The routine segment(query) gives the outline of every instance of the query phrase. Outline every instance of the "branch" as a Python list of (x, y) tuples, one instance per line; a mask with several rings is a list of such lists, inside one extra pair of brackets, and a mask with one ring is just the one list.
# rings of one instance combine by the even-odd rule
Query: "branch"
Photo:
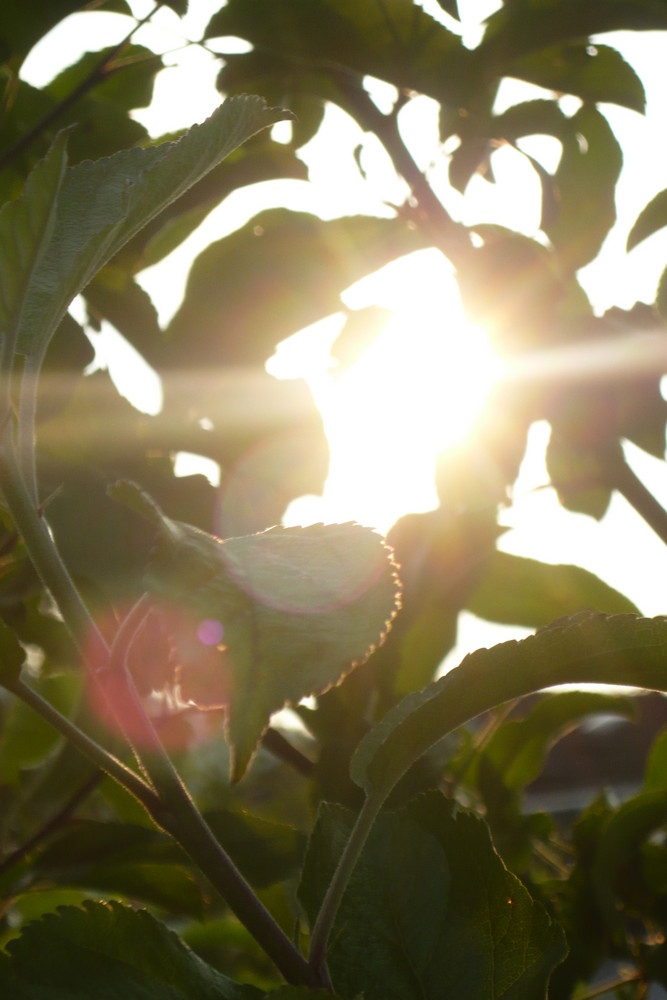
[(0, 156), (0, 171), (6, 167), (16, 157), (32, 144), (35, 139), (52, 125), (56, 121), (74, 104), (109, 74), (109, 65), (124, 49), (138, 29), (148, 22), (162, 5), (162, 0), (159, 0), (148, 14), (137, 22), (123, 39), (100, 59), (87, 76), (68, 94), (48, 112), (30, 129), (21, 135), (19, 139)]
[(104, 772), (98, 769), (91, 776), (67, 801), (57, 813), (49, 820), (30, 838), (0, 861), (0, 876), (20, 862), (52, 834), (65, 824), (77, 807), (83, 801), (97, 788), (104, 776)]
[(667, 512), (644, 485), (624, 458), (620, 461), (615, 463), (610, 472), (610, 480), (609, 485), (616, 489), (655, 532), (662, 541), (667, 545)]
[(348, 101), (358, 122), (364, 130), (371, 132), (379, 139), (389, 155), (397, 173), (405, 179), (418, 206), (413, 216), (417, 224), (434, 244), (458, 268), (466, 261), (471, 249), (470, 235), (466, 227), (454, 221), (435, 194), (428, 181), (417, 165), (402, 139), (398, 126), (396, 108), (389, 116), (381, 113), (365, 90), (346, 76), (341, 75), (337, 83), (345, 92)]

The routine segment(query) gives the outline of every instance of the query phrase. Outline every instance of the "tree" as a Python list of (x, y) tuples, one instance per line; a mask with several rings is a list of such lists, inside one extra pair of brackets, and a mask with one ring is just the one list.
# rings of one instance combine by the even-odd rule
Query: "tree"
[[(0, 169), (0, 248), (2, 565), (0, 611), (0, 896), (0, 984), (11, 997), (317, 997), (546, 997), (600, 996), (591, 984), (610, 958), (620, 969), (606, 992), (644, 997), (650, 983), (665, 984), (665, 739), (657, 739), (635, 793), (618, 806), (602, 794), (567, 825), (523, 808), (525, 790), (540, 775), (552, 745), (591, 713), (632, 716), (641, 700), (576, 690), (513, 703), (561, 683), (599, 682), (667, 692), (667, 619), (642, 619), (627, 598), (577, 566), (551, 567), (497, 551), (498, 514), (516, 477), (532, 422), (550, 423), (548, 471), (563, 506), (600, 518), (617, 490), (667, 543), (667, 515), (625, 462), (624, 439), (664, 459), (665, 407), (656, 366), (571, 377), (522, 365), (523, 359), (572, 346), (612, 352), (640, 331), (664, 338), (665, 277), (652, 304), (595, 316), (577, 275), (597, 255), (612, 224), (622, 150), (599, 104), (643, 110), (642, 80), (613, 47), (590, 39), (615, 30), (665, 30), (667, 11), (663, 0), (509, 0), (488, 19), (478, 47), (467, 49), (456, 32), (460, 4), (441, 0), (433, 14), (406, 0), (231, 0), (212, 15), (203, 40), (236, 35), (249, 51), (221, 57), (218, 86), (227, 99), (205, 123), (154, 143), (131, 112), (148, 104), (163, 59), (135, 40), (136, 20), (122, 44), (83, 57), (40, 90), (21, 80), (20, 67), (35, 43), (79, 5), (5, 3), (0, 31), (3, 84)], [(435, 247), (453, 264), (468, 316), (484, 325), (517, 372), (496, 386), (463, 449), (441, 456), (437, 511), (399, 519), (386, 540), (356, 524), (277, 528), (289, 499), (321, 490), (328, 465), (322, 422), (305, 385), (272, 380), (263, 367), (279, 340), (340, 308), (340, 292), (384, 263), (422, 247)], [(307, 177), (297, 151), (319, 130), (327, 104), (335, 104), (378, 139), (411, 192), (389, 219), (361, 215), (331, 220), (276, 207), (205, 249), (193, 265), (183, 304), (165, 330), (135, 276), (183, 241), (223, 198), (262, 179)], [(554, 173), (529, 156), (542, 188), (542, 219), (538, 239), (486, 223), (466, 227), (444, 208), (401, 136), (399, 114), (417, 94), (438, 102), (440, 139), (450, 147), (449, 182), (462, 193), (476, 172), (493, 181), (493, 150), (538, 133), (555, 137), (562, 151)], [(163, 378), (164, 408), (154, 418), (135, 411), (116, 391), (105, 372), (83, 375), (94, 354), (83, 327), (67, 310), (80, 293), (90, 328), (108, 320)], [(534, 635), (470, 654), (456, 670), (434, 681), (463, 609), (537, 630)], [(175, 477), (174, 454), (187, 450), (220, 463), (226, 490), (223, 519), (217, 492), (203, 476)], [(628, 236), (629, 249), (667, 224), (665, 192), (649, 202)], [(546, 96), (494, 111), (499, 84), (510, 77), (540, 85)], [(369, 334), (362, 318), (352, 313), (332, 352), (347, 358)], [(364, 87), (368, 75), (394, 85), (398, 97), (385, 114)], [(303, 730), (277, 729), (270, 717), (289, 702)], [(290, 142), (275, 142), (271, 126), (291, 122)], [(125, 0), (108, 0), (104, 8), (131, 16)], [(562, 93), (579, 98), (577, 111), (563, 110)]]

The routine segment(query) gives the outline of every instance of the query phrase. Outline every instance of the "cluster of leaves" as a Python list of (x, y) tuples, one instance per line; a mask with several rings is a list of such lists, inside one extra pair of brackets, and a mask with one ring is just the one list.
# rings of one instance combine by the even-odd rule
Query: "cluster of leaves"
[[(657, 741), (633, 795), (619, 807), (601, 795), (567, 827), (546, 813), (525, 811), (525, 796), (566, 734), (592, 713), (632, 717), (638, 700), (580, 692), (543, 696), (525, 710), (498, 708), (559, 683), (598, 682), (667, 691), (667, 619), (641, 620), (627, 598), (576, 566), (549, 567), (497, 551), (497, 512), (517, 474), (531, 422), (550, 421), (549, 472), (564, 506), (601, 517), (615, 488), (625, 493), (667, 542), (664, 513), (644, 500), (623, 459), (623, 438), (664, 458), (666, 409), (656, 372), (569, 383), (560, 378), (499, 385), (461, 454), (441, 459), (438, 510), (400, 519), (384, 541), (359, 525), (275, 528), (291, 498), (321, 490), (328, 466), (321, 419), (304, 384), (273, 381), (263, 367), (281, 339), (341, 308), (342, 290), (402, 254), (434, 245), (454, 264), (466, 308), (507, 357), (570, 344), (610, 345), (641, 327), (660, 332), (667, 309), (664, 277), (655, 304), (595, 317), (576, 275), (597, 254), (612, 225), (622, 151), (598, 104), (614, 103), (641, 114), (645, 96), (640, 78), (614, 49), (589, 38), (620, 29), (667, 29), (663, 0), (509, 0), (488, 20), (480, 45), (467, 50), (455, 28), (465, 2), (440, 0), (444, 24), (410, 0), (229, 0), (211, 19), (203, 39), (245, 38), (249, 51), (220, 56), (219, 90), (228, 98), (206, 123), (155, 143), (131, 113), (149, 104), (162, 59), (132, 40), (136, 24), (124, 0), (101, 5), (128, 20), (126, 42), (83, 57), (40, 90), (20, 78), (24, 58), (49, 29), (81, 6), (72, 1), (27, 6), (11, 0), (4, 3), (0, 40), (3, 112), (0, 122), (0, 483), (6, 504), (0, 512), (0, 988), (20, 1000), (125, 996), (228, 998), (392, 997), (567, 998), (586, 988), (609, 960), (629, 967), (619, 990), (667, 982), (664, 739)], [(319, 131), (329, 101), (378, 138), (412, 194), (392, 219), (355, 216), (330, 221), (276, 207), (206, 249), (193, 264), (183, 304), (165, 330), (136, 275), (165, 257), (226, 197), (243, 186), (280, 177), (308, 181), (298, 150)], [(398, 114), (416, 94), (437, 101), (441, 142), (459, 140), (449, 162), (449, 182), (463, 193), (476, 172), (493, 182), (493, 149), (541, 133), (557, 138), (563, 152), (553, 175), (531, 158), (542, 188), (541, 232), (536, 240), (490, 224), (466, 228), (444, 211), (400, 136)], [(103, 372), (83, 376), (93, 354), (84, 330), (66, 310), (81, 294), (91, 329), (108, 320), (145, 358), (163, 379), (164, 408), (155, 418), (135, 412)], [(433, 681), (465, 608), (487, 619), (539, 630), (526, 640), (477, 651), (446, 677)], [(173, 473), (176, 452), (190, 451), (220, 463), (223, 487)], [(495, 113), (495, 97), (506, 77), (538, 84), (550, 95)], [(627, 237), (629, 249), (667, 223), (665, 192), (652, 199)], [(351, 312), (332, 354), (349, 359), (367, 343), (363, 319)], [(394, 110), (382, 114), (363, 85), (369, 75), (396, 87)], [(270, 727), (271, 715), (289, 702), (304, 726), (285, 732)], [(291, 142), (273, 142), (269, 126), (290, 120)], [(565, 113), (561, 94), (579, 97), (579, 111)]]

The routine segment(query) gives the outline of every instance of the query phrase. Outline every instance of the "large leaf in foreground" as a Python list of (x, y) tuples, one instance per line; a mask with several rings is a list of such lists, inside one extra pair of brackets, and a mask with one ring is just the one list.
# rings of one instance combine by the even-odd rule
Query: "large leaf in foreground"
[[(564, 936), (495, 853), (485, 823), (470, 813), (452, 814), (450, 804), (437, 792), (419, 798), (399, 813), (384, 812), (379, 816), (346, 891), (335, 922), (327, 960), (335, 987), (346, 997), (362, 992), (366, 1000), (438, 1000), (444, 997), (465, 997), (469, 1000), (514, 1000), (545, 995), (549, 974), (565, 952)], [(309, 848), (299, 895), (311, 922), (315, 919), (339, 856), (354, 824), (354, 814), (338, 806), (327, 804), (322, 808)]]
[(127, 149), (101, 160), (83, 162), (68, 170), (63, 181), (52, 238), (33, 279), (25, 305), (17, 347), (22, 353), (31, 354), (43, 349), (74, 297), (115, 253), (125, 243), (151, 219), (220, 162), (234, 149), (258, 131), (290, 116), (286, 110), (268, 108), (261, 97), (243, 96), (228, 100), (203, 124), (194, 126), (177, 141), (146, 148)]
[(55, 221), (57, 201), (67, 162), (66, 133), (61, 133), (45, 158), (38, 163), (28, 178), (21, 195), (15, 200), (4, 204), (0, 213), (0, 332), (6, 340), (6, 363), (11, 360), (11, 351), (20, 327), (25, 297), (35, 272), (52, 236)]
[(555, 685), (569, 683), (604, 683), (667, 691), (667, 617), (648, 619), (632, 615), (607, 616), (603, 614), (584, 613), (559, 624), (554, 624), (523, 640), (506, 642), (488, 649), (480, 649), (464, 658), (460, 666), (422, 691), (408, 696), (387, 714), (360, 743), (351, 764), (352, 779), (381, 802), (413, 762), (445, 735), (471, 718), (504, 702)]
[[(347, 672), (364, 660), (381, 641), (398, 607), (398, 583), (388, 549), (376, 532), (356, 524), (316, 525), (305, 528), (273, 528), (258, 534), (220, 540), (189, 525), (167, 519), (133, 484), (121, 483), (112, 488), (112, 495), (148, 516), (158, 529), (158, 538), (145, 576), (149, 588), (166, 607), (167, 627), (178, 610), (187, 614), (180, 633), (189, 630), (196, 653), (185, 656), (180, 679), (182, 696), (203, 705), (226, 704), (233, 779), (241, 778), (273, 711), (337, 684)], [(197, 647), (212, 672), (213, 691), (208, 695), (198, 671)], [(205, 650), (213, 655), (212, 665)]]
[(0, 953), (0, 993), (15, 1000), (89, 1000), (92, 995), (98, 1000), (194, 1000), (250, 1000), (262, 994), (252, 987), (238, 985), (202, 961), (172, 932), (145, 911), (136, 911), (117, 903), (103, 904), (87, 901), (83, 908), (63, 907), (27, 927), (19, 938), (11, 941), (7, 948), (8, 956)]

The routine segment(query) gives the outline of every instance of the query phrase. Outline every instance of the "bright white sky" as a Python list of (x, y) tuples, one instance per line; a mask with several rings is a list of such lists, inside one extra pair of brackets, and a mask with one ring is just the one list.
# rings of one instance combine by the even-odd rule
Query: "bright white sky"
[[(434, 450), (466, 430), (452, 419), (466, 401), (471, 419), (496, 366), (478, 330), (463, 339), (456, 335), (464, 322), (451, 269), (435, 251), (412, 256), (346, 291), (345, 303), (354, 309), (378, 301), (396, 314), (379, 341), (347, 375), (334, 380), (325, 366), (328, 346), (340, 323), (336, 317), (281, 347), (269, 370), (282, 377), (307, 375), (324, 414), (332, 449), (332, 466), (324, 497), (297, 501), (287, 514), (291, 523), (356, 519), (386, 530), (402, 512), (431, 509), (436, 502), (433, 484)], [(328, 110), (324, 129), (301, 153), (311, 168), (311, 186), (289, 181), (260, 185), (231, 196), (167, 262), (139, 276), (166, 321), (178, 307), (191, 259), (204, 245), (236, 228), (262, 209), (277, 204), (312, 210), (327, 218), (362, 211), (386, 215), (385, 201), (399, 201), (405, 194), (377, 143), (335, 108)], [(500, 541), (502, 549), (551, 562), (572, 562), (589, 568), (632, 598), (645, 614), (666, 613), (667, 550), (619, 496), (601, 523), (561, 510), (551, 489), (535, 490), (548, 481), (543, 459), (548, 428), (534, 426), (529, 451), (516, 489), (514, 504), (502, 517), (511, 528)], [(627, 308), (638, 300), (653, 301), (659, 276), (667, 258), (667, 230), (625, 255), (626, 234), (641, 209), (665, 184), (665, 135), (667, 76), (663, 34), (605, 35), (637, 69), (648, 91), (647, 117), (607, 105), (604, 109), (625, 151), (625, 167), (618, 190), (618, 221), (599, 259), (582, 273), (582, 281), (598, 313), (613, 305)], [(470, 185), (465, 202), (446, 183), (446, 158), (437, 142), (435, 104), (419, 98), (402, 111), (401, 126), (407, 142), (449, 211), (464, 222), (495, 221), (535, 237), (539, 218), (539, 184), (524, 160), (509, 149), (494, 153), (495, 188), (476, 178)], [(200, 48), (182, 49), (182, 26), (170, 10), (160, 10), (153, 26), (137, 34), (135, 39), (166, 53), (165, 62), (176, 64), (158, 77), (154, 107), (136, 115), (156, 134), (204, 119), (220, 101), (213, 86), (218, 64)], [(126, 17), (98, 12), (71, 17), (34, 50), (22, 74), (39, 86), (86, 48), (94, 50), (118, 41), (129, 30)], [(100, 344), (100, 356), (134, 401), (149, 409), (159, 406), (159, 387), (146, 371), (128, 384), (129, 356), (112, 336)], [(462, 615), (455, 663), (466, 650), (520, 634)], [(630, 447), (627, 457), (650, 490), (667, 506), (666, 465)], [(218, 0), (192, 0), (185, 30), (189, 38), (199, 38)], [(551, 169), (559, 150), (554, 140), (534, 138), (524, 147)], [(468, 39), (474, 40), (475, 23), (497, 5), (487, 0), (469, 0)], [(509, 81), (501, 89), (499, 101), (505, 107), (538, 91)], [(404, 384), (407, 372), (416, 392), (396, 414), (394, 387)], [(354, 165), (352, 150), (361, 141), (366, 181)], [(137, 15), (144, 15), (153, 5), (145, 0), (130, 0)], [(441, 325), (443, 290), (450, 296), (445, 331)], [(423, 4), (435, 16), (443, 16), (435, 0)], [(385, 84), (374, 92), (378, 101), (387, 96)]]

